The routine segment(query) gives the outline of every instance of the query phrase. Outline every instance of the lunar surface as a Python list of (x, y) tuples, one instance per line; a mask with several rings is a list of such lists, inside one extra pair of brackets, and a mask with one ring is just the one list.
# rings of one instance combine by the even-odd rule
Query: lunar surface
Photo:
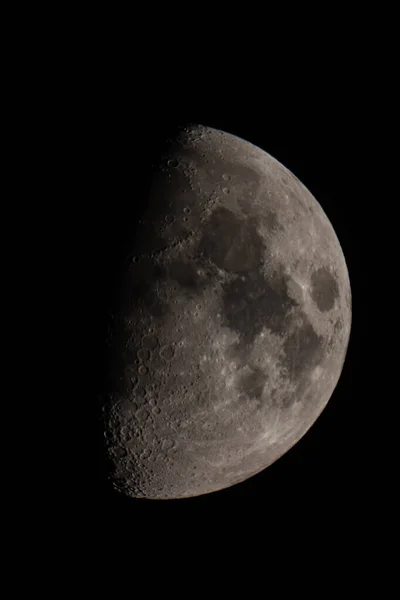
[(105, 442), (113, 488), (129, 496), (156, 499), (183, 498), (209, 493), (237, 484), (265, 469), (295, 445), (320, 415), (337, 385), (345, 359), (351, 327), (351, 293), (348, 272), (340, 244), (330, 222), (315, 198), (289, 170), (260, 148), (225, 132), (197, 125), (182, 128), (159, 159), (121, 281), (119, 302), (114, 311), (109, 340), (111, 355), (108, 393), (102, 408)]

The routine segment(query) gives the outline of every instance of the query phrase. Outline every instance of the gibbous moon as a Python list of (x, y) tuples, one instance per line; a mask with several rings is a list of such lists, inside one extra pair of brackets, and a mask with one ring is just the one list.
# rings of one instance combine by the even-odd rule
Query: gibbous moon
[(110, 467), (110, 478), (115, 489), (128, 496), (154, 499), (185, 498), (213, 492), (243, 481), (271, 465), (298, 442), (325, 408), (338, 382), (345, 359), (351, 327), (351, 293), (348, 272), (340, 244), (329, 221), (316, 199), (290, 171), (260, 148), (228, 133), (197, 125), (181, 129), (160, 159), (150, 186), (145, 209), (135, 229), (110, 336), (110, 388), (103, 407), (105, 441)]

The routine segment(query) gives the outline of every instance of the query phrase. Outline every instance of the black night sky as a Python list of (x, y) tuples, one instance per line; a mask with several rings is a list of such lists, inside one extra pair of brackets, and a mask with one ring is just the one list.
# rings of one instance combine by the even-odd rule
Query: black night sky
[[(5, 165), (3, 209), (4, 265), (16, 256), (15, 276), (5, 280), (3, 296), (16, 302), (16, 315), (3, 311), (4, 326), (20, 324), (12, 349), (3, 343), (6, 357), (19, 364), (16, 375), (4, 364), (3, 406), (13, 405), (17, 415), (3, 415), (3, 432), (11, 435), (4, 448), (3, 494), (14, 506), (2, 510), (4, 532), (11, 531), (3, 546), (12, 597), (69, 598), (118, 598), (121, 585), (130, 600), (177, 598), (273, 598), (275, 578), (280, 599), (289, 597), (288, 584), (295, 585), (295, 598), (315, 590), (321, 598), (333, 596), (332, 586), (339, 581), (341, 597), (390, 599), (398, 585), (398, 485), (398, 358), (397, 325), (398, 241), (398, 69), (398, 20), (387, 5), (317, 4), (279, 4), (283, 14), (274, 14), (278, 4), (138, 3), (124, 5), (98, 4), (18, 6), (5, 26), (3, 93), (7, 101), (3, 114)], [(177, 126), (196, 123), (226, 131), (259, 146), (295, 174), (319, 202), (335, 230), (348, 267), (352, 294), (352, 326), (346, 359), (336, 388), (324, 411), (299, 442), (266, 470), (235, 486), (202, 496), (177, 500), (130, 499), (115, 492), (108, 483), (99, 399), (106, 391), (107, 360), (106, 339), (122, 261), (131, 245), (129, 234), (143, 208), (154, 161)], [(28, 593), (16, 593), (22, 583)], [(28, 390), (19, 390), (23, 378)]]

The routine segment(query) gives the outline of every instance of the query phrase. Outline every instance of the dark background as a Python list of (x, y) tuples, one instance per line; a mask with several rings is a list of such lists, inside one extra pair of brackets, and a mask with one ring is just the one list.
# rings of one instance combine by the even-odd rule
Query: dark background
[[(73, 597), (98, 591), (116, 598), (121, 584), (131, 596), (215, 597), (273, 595), (271, 580), (278, 578), (279, 596), (287, 595), (288, 584), (326, 596), (337, 581), (346, 595), (371, 595), (371, 582), (376, 583), (377, 597), (388, 596), (398, 541), (398, 381), (397, 307), (398, 259), (398, 100), (396, 92), (397, 21), (386, 6), (309, 6), (280, 5), (283, 15), (274, 14), (276, 6), (159, 5), (132, 4), (126, 14), (118, 7), (114, 17), (109, 5), (55, 10), (23, 7), (7, 25), (4, 64), (11, 81), (4, 79), (4, 94), (11, 106), (2, 112), (4, 128), (10, 127), (12, 140), (4, 142), (12, 191), (3, 201), (4, 263), (16, 256), (15, 278), (22, 288), (6, 283), (2, 294), (16, 304), (15, 351), (3, 343), (5, 354), (18, 365), (14, 376), (4, 367), (4, 406), (13, 405), (17, 417), (3, 417), (3, 432), (12, 435), (4, 450), (5, 463), (12, 462), (12, 478), (4, 468), (2, 496), (12, 496), (13, 510), (3, 509), (3, 529), (11, 532), (3, 546), (14, 567), (10, 584), (52, 588), (50, 598), (58, 598), (70, 585)], [(105, 371), (104, 341), (121, 259), (131, 239), (132, 224), (145, 200), (151, 164), (169, 133), (186, 120), (226, 130), (260, 146), (292, 171), (320, 202), (337, 233), (349, 270), (353, 299), (353, 321), (348, 351), (341, 378), (325, 410), (298, 444), (263, 472), (232, 488), (197, 498), (172, 501), (137, 501), (117, 495), (107, 485), (98, 407)], [(3, 310), (3, 322), (14, 327), (14, 316)], [(15, 217), (7, 214), (9, 206), (15, 209)], [(222, 583), (217, 593), (214, 579)]]
[[(300, 20), (286, 4), (282, 16), (273, 15), (272, 4), (263, 16), (251, 6), (223, 9), (218, 23), (216, 8), (165, 6), (165, 10), (149, 4), (150, 16), (135, 6), (133, 18), (119, 13), (113, 23), (109, 9), (71, 10), (58, 15), (34, 8), (17, 16), (4, 57), (14, 80), (5, 86), (16, 113), (4, 111), (3, 122), (11, 127), (14, 145), (5, 149), (16, 165), (15, 184), (26, 184), (25, 191), (14, 190), (15, 220), (3, 218), (4, 238), (11, 234), (5, 262), (19, 247), (25, 225), (32, 235), (15, 270), (22, 287), (17, 318), (23, 325), (13, 357), (19, 366), (17, 377), (11, 378), (12, 394), (4, 398), (18, 410), (17, 420), (3, 420), (3, 427), (13, 437), (5, 452), (6, 461), (21, 447), (13, 472), (21, 485), (15, 515), (3, 512), (3, 529), (9, 525), (14, 544), (5, 550), (17, 564), (13, 585), (23, 579), (32, 587), (21, 560), (25, 555), (41, 587), (51, 585), (53, 598), (70, 582), (76, 595), (82, 572), (90, 595), (112, 574), (113, 598), (120, 581), (134, 594), (142, 587), (149, 596), (158, 585), (192, 599), (200, 583), (218, 576), (235, 587), (246, 561), (250, 566), (248, 580), (271, 595), (270, 578), (278, 562), (281, 596), (290, 580), (311, 588), (315, 583), (322, 594), (344, 574), (344, 561), (358, 591), (376, 576), (380, 595), (390, 567), (391, 548), (396, 546), (397, 412), (398, 385), (390, 383), (398, 369), (396, 327), (398, 160), (396, 122), (394, 43), (398, 35), (389, 28), (396, 21), (384, 7), (351, 11), (349, 7), (323, 6), (316, 19), (315, 7)], [(336, 231), (348, 265), (353, 297), (353, 322), (347, 357), (337, 388), (322, 415), (294, 448), (263, 472), (234, 487), (202, 497), (173, 501), (132, 500), (113, 493), (107, 485), (98, 415), (98, 399), (104, 377), (104, 344), (108, 311), (131, 226), (145, 196), (151, 161), (168, 133), (185, 121), (202, 123), (236, 134), (263, 148), (292, 171), (318, 199)], [(40, 426), (21, 409), (19, 382), (28, 379), (27, 405)], [(23, 365), (35, 361), (35, 379), (29, 380)], [(4, 491), (14, 493), (13, 483), (3, 474)], [(329, 575), (319, 582), (319, 564), (327, 566)], [(25, 440), (19, 424), (25, 423), (33, 440)], [(292, 564), (300, 562), (303, 568), (296, 578), (292, 573)], [(52, 335), (44, 339), (44, 324), (49, 321)], [(36, 329), (30, 336), (25, 329), (32, 320)], [(238, 24), (228, 21), (235, 11)], [(18, 296), (12, 287), (3, 293)]]

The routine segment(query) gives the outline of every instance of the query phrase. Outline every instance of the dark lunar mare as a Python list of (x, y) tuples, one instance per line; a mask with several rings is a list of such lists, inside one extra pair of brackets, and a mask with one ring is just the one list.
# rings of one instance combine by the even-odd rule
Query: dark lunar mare
[(321, 312), (326, 312), (333, 308), (335, 300), (339, 297), (339, 290), (337, 281), (329, 271), (325, 268), (319, 268), (311, 274), (311, 296)]
[[(235, 355), (241, 359), (240, 366), (245, 367), (249, 361), (249, 352), (256, 337), (265, 327), (274, 333), (280, 334), (287, 325), (291, 309), (300, 306), (288, 294), (288, 278), (282, 273), (271, 273), (266, 277), (261, 269), (262, 261), (266, 247), (256, 228), (254, 217), (242, 219), (229, 210), (222, 207), (214, 211), (206, 226), (198, 250), (221, 269), (242, 276), (223, 286), (223, 323), (241, 336), (235, 347)], [(284, 341), (284, 357), (281, 363), (287, 370), (288, 376), (292, 381), (297, 382), (303, 373), (307, 374), (320, 361), (323, 338), (317, 335), (304, 312), (301, 312), (302, 324)], [(314, 274), (313, 285), (314, 293), (321, 305), (328, 306), (332, 304), (332, 293), (337, 293), (337, 283), (322, 269)], [(266, 378), (259, 369), (254, 369), (252, 373), (243, 377), (240, 383), (240, 388), (249, 398), (260, 397)]]

